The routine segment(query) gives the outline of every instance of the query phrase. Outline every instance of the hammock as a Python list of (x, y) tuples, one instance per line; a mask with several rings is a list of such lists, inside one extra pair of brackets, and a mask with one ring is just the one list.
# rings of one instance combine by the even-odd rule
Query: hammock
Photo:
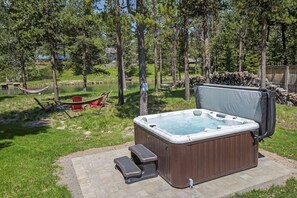
[(48, 89), (49, 87), (50, 86), (46, 86), (46, 87), (39, 89), (34, 90), (26, 89), (20, 87), (18, 88), (27, 93), (29, 93), (34, 94), (39, 93), (43, 91)]
[(87, 101), (77, 102), (65, 102), (59, 101), (60, 104), (67, 105), (81, 105), (88, 104), (95, 101), (100, 99), (104, 97), (106, 95), (101, 95), (98, 97)]

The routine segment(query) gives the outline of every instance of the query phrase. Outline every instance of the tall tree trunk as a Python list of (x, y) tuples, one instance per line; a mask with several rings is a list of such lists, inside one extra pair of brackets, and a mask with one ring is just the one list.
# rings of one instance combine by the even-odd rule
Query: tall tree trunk
[(243, 20), (241, 17), (240, 21), (240, 25), (239, 40), (239, 69), (238, 69), (240, 73), (242, 70), (243, 54), (242, 52), (243, 50), (243, 32), (242, 28)]
[[(138, 54), (139, 68), (139, 72), (140, 90), (140, 115), (144, 115), (148, 114), (148, 109), (147, 102), (148, 98), (146, 76), (146, 70), (145, 53), (145, 49), (144, 30), (143, 21), (139, 20), (138, 22), (137, 20), (137, 30), (138, 50)], [(138, 14), (142, 15), (144, 9), (143, 0), (137, 0), (136, 3), (136, 9)]]
[(281, 24), (282, 38), (283, 51), (284, 57), (285, 73), (285, 79), (284, 86), (285, 90), (289, 91), (288, 90), (289, 80), (289, 71), (288, 60), (287, 56), (286, 43), (286, 36), (285, 34), (286, 28), (285, 24)]
[[(181, 77), (181, 68), (182, 70), (181, 65), (179, 62), (178, 67), (178, 78), (180, 82), (182, 78)], [(182, 62), (183, 62), (183, 61), (182, 60)]]
[(162, 49), (160, 46), (159, 53), (160, 57), (159, 61), (160, 65), (160, 84), (162, 84), (163, 83), (162, 76), (163, 71), (161, 70), (163, 70), (162, 65)]
[(177, 82), (176, 75), (176, 69), (177, 61), (176, 57), (177, 55), (177, 51), (176, 46), (177, 48), (176, 43), (176, 36), (174, 35), (173, 45), (173, 49), (172, 64), (172, 77), (174, 87), (177, 83), (176, 80)]
[(201, 56), (202, 60), (202, 63), (201, 68), (202, 72), (202, 76), (206, 78), (206, 71), (205, 64), (206, 66), (205, 62), (206, 64), (206, 59), (204, 47), (205, 47), (204, 41), (205, 37), (204, 35), (204, 31), (202, 31), (201, 34), (201, 40), (203, 41), (202, 52), (202, 58)]
[(155, 79), (154, 77), (155, 83), (154, 83), (155, 85), (155, 92), (158, 93), (158, 58), (157, 45), (157, 41), (155, 40), (157, 40), (155, 37), (154, 46), (154, 70), (155, 76), (154, 74)]
[[(153, 39), (154, 45), (154, 74), (155, 72), (154, 77), (155, 92), (158, 93), (158, 53), (157, 46), (158, 38), (157, 25), (156, 22), (153, 28), (154, 34), (154, 41)], [(151, 1), (153, 2), (153, 17), (155, 21), (157, 17), (156, 11), (157, 13), (156, 8), (156, 2), (155, 0)]]
[(285, 34), (286, 28), (285, 24), (281, 24), (282, 38), (283, 51), (284, 57), (284, 65), (287, 65), (288, 63), (286, 48), (286, 36)]
[(123, 105), (124, 103), (124, 82), (125, 76), (124, 78), (123, 60), (122, 49), (121, 34), (121, 30), (120, 15), (119, 0), (116, 0), (115, 4), (116, 10), (115, 8), (116, 14), (116, 28), (117, 52), (118, 73), (118, 105)]
[(59, 92), (57, 80), (56, 74), (57, 64), (58, 64), (57, 59), (56, 47), (56, 43), (51, 42), (50, 53), (51, 51), (51, 57), (52, 73), (53, 83), (54, 95), (54, 99), (55, 101), (59, 101)]
[(207, 13), (204, 17), (203, 24), (203, 31), (204, 51), (203, 56), (204, 54), (204, 59), (203, 64), (204, 62), (203, 68), (204, 72), (203, 73), (206, 78), (206, 82), (209, 83), (210, 81), (210, 54), (209, 37), (208, 19)]
[(260, 86), (261, 88), (265, 88), (266, 86), (265, 82), (266, 80), (266, 66), (267, 62), (266, 58), (267, 50), (267, 30), (268, 26), (267, 17), (265, 13), (264, 13), (262, 17), (262, 30), (261, 47), (261, 60), (260, 77)]
[(122, 54), (122, 72), (123, 86), (123, 90), (126, 90), (127, 89), (126, 78), (125, 67), (123, 53)]
[(83, 91), (87, 91), (87, 59), (86, 61), (87, 57), (87, 48), (85, 42), (83, 45)]
[(190, 97), (190, 93), (189, 80), (189, 73), (188, 56), (188, 38), (189, 40), (187, 25), (188, 27), (188, 18), (189, 17), (185, 16), (184, 23), (184, 36), (183, 34), (184, 40), (184, 57), (185, 79), (185, 100), (188, 101), (189, 101)]
[[(22, 79), (23, 89), (27, 89), (27, 72), (25, 64), (25, 59), (24, 61), (23, 55), (20, 61), (21, 63), (21, 69)], [(22, 92), (26, 94), (26, 92), (24, 91)]]

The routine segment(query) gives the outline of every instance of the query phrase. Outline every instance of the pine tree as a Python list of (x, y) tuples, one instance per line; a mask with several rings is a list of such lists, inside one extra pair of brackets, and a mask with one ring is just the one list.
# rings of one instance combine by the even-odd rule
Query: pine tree
[(63, 33), (64, 28), (62, 21), (63, 17), (62, 13), (65, 5), (63, 0), (44, 0), (38, 2), (38, 9), (37, 7), (39, 17), (35, 19), (38, 20), (38, 28), (42, 35), (41, 40), (49, 51), (51, 58), (51, 64), (53, 84), (54, 94), (54, 100), (57, 101), (59, 100), (59, 90), (57, 80), (57, 69), (60, 64), (58, 57), (58, 51), (61, 43), (64, 37), (64, 31)]
[(38, 40), (37, 38), (41, 35), (37, 28), (37, 22), (36, 18), (39, 16), (37, 10), (38, 6), (36, 2), (32, 0), (27, 0), (23, 1), (19, 0), (15, 0), (10, 2), (11, 3), (1, 4), (6, 11), (6, 21), (3, 28), (6, 30), (6, 35), (7, 37), (3, 39), (8, 39), (6, 42), (6, 57), (13, 62), (12, 63), (20, 68), (21, 72), (23, 88), (27, 88), (27, 80), (28, 76), (26, 67), (28, 62), (34, 59), (34, 54), (36, 47), (38, 44)]

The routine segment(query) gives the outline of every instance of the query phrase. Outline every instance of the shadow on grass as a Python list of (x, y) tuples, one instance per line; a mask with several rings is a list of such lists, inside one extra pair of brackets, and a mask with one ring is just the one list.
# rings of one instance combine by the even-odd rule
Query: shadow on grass
[[(48, 118), (56, 111), (47, 112), (43, 111), (39, 105), (33, 100), (33, 96), (28, 97), (20, 97), (10, 104), (8, 105), (15, 105), (16, 102), (21, 108), (22, 100), (32, 100), (32, 103), (28, 104), (29, 103), (23, 103), (27, 105), (31, 105), (29, 109), (15, 108), (11, 108), (6, 111), (0, 113), (0, 149), (11, 146), (14, 142), (14, 138), (18, 136), (32, 135), (41, 133), (45, 132), (47, 128), (50, 128), (49, 123), (50, 125), (50, 121)], [(62, 116), (67, 119), (66, 115)], [(47, 102), (41, 102), (44, 104)]]
[(28, 135), (33, 135), (37, 134), (42, 133), (49, 127), (47, 126), (35, 126), (29, 127), (27, 126), (23, 126), (21, 122), (10, 122), (12, 123), (5, 124), (1, 124), (0, 137), (0, 149), (11, 146), (13, 143), (15, 137), (23, 136)]
[(16, 96), (12, 96), (4, 95), (5, 96), (0, 96), (0, 102), (6, 99), (10, 99), (15, 97)]
[[(139, 92), (135, 92), (125, 95), (125, 104), (119, 107), (117, 107), (118, 111), (118, 115), (117, 116), (121, 118), (128, 118), (132, 119), (138, 116), (139, 116), (140, 112), (139, 105), (140, 98), (139, 97)], [(148, 101), (148, 113), (151, 114), (160, 113), (162, 109), (166, 103), (160, 96), (152, 95), (153, 91), (151, 91), (149, 92)]]
[(0, 138), (0, 150), (3, 148), (8, 147), (12, 145), (13, 141), (9, 140), (3, 140), (2, 142)]
[[(172, 89), (168, 91), (164, 91), (164, 93), (165, 97), (176, 98), (185, 98), (185, 89)], [(190, 96), (194, 95), (194, 90), (192, 89), (190, 89)]]
[(8, 140), (10, 140), (17, 136), (24, 136), (30, 134), (37, 134), (41, 132), (41, 131), (45, 131), (45, 129), (49, 127), (45, 126), (33, 127), (23, 126), (22, 124), (18, 124), (14, 125), (11, 123), (9, 124), (5, 124), (1, 126), (0, 136), (0, 140), (5, 140), (0, 142), (3, 144), (9, 145), (12, 143)]

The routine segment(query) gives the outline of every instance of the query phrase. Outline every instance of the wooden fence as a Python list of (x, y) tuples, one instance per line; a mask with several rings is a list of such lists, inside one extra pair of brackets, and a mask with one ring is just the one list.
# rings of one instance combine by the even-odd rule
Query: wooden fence
[(277, 84), (286, 89), (286, 85), (288, 88), (289, 92), (296, 92), (297, 94), (297, 67), (296, 65), (294, 66), (285, 66), (267, 66), (266, 71), (267, 79), (275, 84)]

